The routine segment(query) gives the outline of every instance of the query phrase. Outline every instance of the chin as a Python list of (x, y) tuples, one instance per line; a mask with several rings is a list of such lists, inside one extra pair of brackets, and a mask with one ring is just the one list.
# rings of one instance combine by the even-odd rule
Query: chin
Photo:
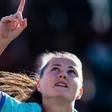
[(55, 97), (62, 99), (70, 99), (70, 95), (65, 93), (58, 92), (54, 94), (54, 98)]

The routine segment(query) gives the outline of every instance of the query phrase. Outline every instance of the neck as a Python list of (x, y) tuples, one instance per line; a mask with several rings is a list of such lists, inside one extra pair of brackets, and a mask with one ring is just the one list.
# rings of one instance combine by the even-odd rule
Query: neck
[(74, 104), (76, 103), (72, 102), (73, 103), (62, 101), (62, 99), (56, 99), (58, 98), (55, 99), (45, 98), (42, 100), (43, 104), (43, 108), (44, 110), (42, 111), (47, 112), (72, 112), (74, 108)]

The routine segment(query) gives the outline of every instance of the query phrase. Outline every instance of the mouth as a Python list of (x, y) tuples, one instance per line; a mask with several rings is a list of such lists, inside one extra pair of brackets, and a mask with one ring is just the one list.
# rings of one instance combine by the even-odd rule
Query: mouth
[(54, 85), (58, 87), (68, 88), (68, 87), (67, 83), (60, 81), (62, 82), (58, 82)]

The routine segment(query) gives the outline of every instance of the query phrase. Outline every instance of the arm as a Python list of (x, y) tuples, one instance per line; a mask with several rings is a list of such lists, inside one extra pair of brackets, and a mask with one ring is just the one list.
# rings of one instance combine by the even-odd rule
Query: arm
[(9, 40), (2, 40), (0, 36), (0, 56), (4, 50), (9, 44), (11, 41)]
[(0, 92), (0, 102), (1, 100), (1, 96), (2, 98), (1, 90)]
[[(24, 8), (25, 2), (25, 0), (21, 0), (20, 3), (19, 7), (16, 13), (12, 15), (8, 16), (2, 18), (0, 22), (0, 56), (5, 49), (13, 40), (17, 38), (22, 31), (26, 28), (27, 24), (27, 23), (26, 19), (23, 19), (22, 14)], [(2, 93), (0, 90), (0, 103), (2, 99)]]
[(12, 15), (8, 16), (2, 18), (0, 22), (0, 56), (2, 53), (9, 44), (20, 35), (22, 31), (26, 28), (27, 24), (27, 22), (26, 17), (24, 20), (22, 16), (22, 15), (25, 3), (25, 0), (21, 0), (20, 3), (19, 7), (16, 13)]

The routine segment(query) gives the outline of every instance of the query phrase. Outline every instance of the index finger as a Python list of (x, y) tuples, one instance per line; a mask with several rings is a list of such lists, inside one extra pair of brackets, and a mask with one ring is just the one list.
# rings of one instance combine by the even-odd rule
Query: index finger
[(24, 8), (25, 4), (25, 0), (20, 0), (20, 3), (18, 8), (17, 13), (20, 12), (18, 13), (23, 13)]

